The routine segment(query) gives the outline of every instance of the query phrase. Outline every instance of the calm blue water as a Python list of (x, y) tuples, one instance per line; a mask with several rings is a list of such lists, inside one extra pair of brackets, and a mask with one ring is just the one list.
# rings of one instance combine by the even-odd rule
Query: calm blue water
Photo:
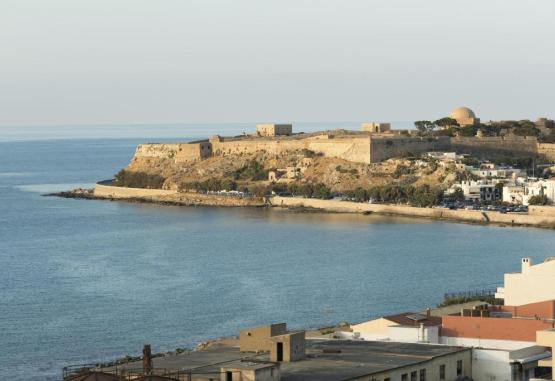
[[(314, 327), (342, 321), (358, 321), (380, 315), (424, 308), (440, 301), (444, 292), (468, 289), (501, 281), (503, 272), (518, 270), (520, 257), (531, 253), (535, 261), (552, 254), (555, 232), (549, 230), (489, 227), (406, 219), (365, 216), (299, 214), (249, 209), (183, 208), (41, 197), (43, 193), (87, 185), (110, 176), (126, 165), (137, 143), (152, 141), (157, 130), (162, 141), (180, 134), (179, 127), (167, 131), (153, 126), (100, 128), (86, 139), (71, 129), (53, 137), (47, 130), (0, 129), (4, 142), (0, 142), (0, 375), (15, 380), (60, 380), (63, 365), (111, 359), (127, 354), (138, 354), (144, 343), (151, 343), (155, 351), (171, 350), (179, 346), (190, 346), (202, 340), (236, 333), (242, 327), (286, 320), (293, 328)], [(184, 127), (182, 135), (193, 138), (223, 130), (214, 126)], [(242, 126), (233, 126), (229, 132), (241, 132)], [(37, 135), (43, 140), (28, 140)]]

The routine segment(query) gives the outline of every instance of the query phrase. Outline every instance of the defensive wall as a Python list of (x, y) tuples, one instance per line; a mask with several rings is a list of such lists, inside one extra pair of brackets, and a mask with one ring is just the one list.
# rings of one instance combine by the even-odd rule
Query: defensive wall
[(550, 160), (551, 160), (555, 161), (555, 144), (545, 143), (538, 143), (538, 154)]
[(178, 192), (174, 190), (152, 189), (138, 188), (120, 187), (111, 185), (111, 181), (104, 181), (96, 184), (94, 190), (94, 196), (101, 198), (123, 199), (144, 198), (153, 198), (173, 195)]
[(449, 138), (445, 137), (433, 138), (426, 138), (388, 134), (383, 134), (379, 136), (370, 136), (370, 134), (346, 134), (321, 133), (317, 134), (297, 135), (287, 137), (247, 137), (229, 138), (217, 136), (212, 137), (207, 141), (191, 143), (163, 144), (143, 144), (138, 146), (133, 159), (145, 158), (168, 159), (173, 160), (177, 163), (192, 162), (212, 156), (223, 156), (261, 152), (277, 155), (287, 151), (293, 151), (306, 149), (328, 157), (335, 157), (350, 161), (369, 164), (389, 158), (435, 150), (444, 150), (449, 149)]
[(134, 158), (170, 159), (177, 163), (195, 162), (213, 156), (225, 156), (233, 154), (250, 154), (263, 151), (276, 156), (285, 152), (306, 149), (322, 155), (367, 164), (381, 161), (389, 158), (432, 151), (453, 151), (463, 154), (489, 157), (518, 155), (531, 156), (541, 155), (555, 161), (555, 144), (538, 143), (535, 137), (510, 136), (494, 137), (439, 137), (429, 138), (389, 133), (377, 134), (351, 132), (336, 134), (330, 131), (310, 134), (300, 134), (289, 136), (254, 136), (226, 137), (214, 136), (207, 140), (189, 143), (163, 144), (143, 144), (138, 146)]
[(469, 210), (454, 210), (439, 208), (421, 208), (402, 205), (361, 203), (335, 200), (327, 200), (292, 197), (284, 197), (276, 196), (271, 199), (271, 204), (277, 207), (296, 208), (301, 207), (319, 209), (323, 211), (346, 213), (370, 213), (439, 219), (454, 220), (473, 223), (491, 223), (507, 225), (518, 225), (544, 227), (555, 228), (555, 216), (548, 216), (532, 214), (522, 214), (510, 213), (504, 214), (497, 212), (488, 212)]
[(461, 154), (471, 154), (477, 156), (485, 156), (489, 157), (496, 156), (525, 155), (538, 155), (538, 142), (536, 137), (510, 135), (512, 136), (478, 137), (454, 137), (450, 139), (450, 149)]
[(370, 144), (370, 163), (379, 162), (394, 157), (400, 157), (409, 154), (417, 154), (430, 151), (442, 151), (450, 149), (450, 144), (449, 137), (440, 137), (430, 138), (405, 136), (397, 135), (391, 136), (383, 135), (379, 137), (371, 137)]
[(265, 206), (265, 202), (263, 198), (253, 197), (244, 197), (242, 198), (230, 196), (209, 194), (205, 194), (190, 192), (180, 192), (175, 190), (152, 189), (121, 187), (111, 185), (111, 181), (105, 181), (96, 183), (93, 194), (95, 198), (104, 199), (129, 200), (142, 200), (147, 202), (171, 204), (187, 206), (213, 206), (236, 207), (252, 206), (257, 207)]
[(185, 143), (163, 144), (154, 143), (138, 145), (133, 159), (142, 158), (169, 159), (178, 163), (195, 162), (212, 156), (212, 145), (207, 141), (200, 141), (202, 142)]

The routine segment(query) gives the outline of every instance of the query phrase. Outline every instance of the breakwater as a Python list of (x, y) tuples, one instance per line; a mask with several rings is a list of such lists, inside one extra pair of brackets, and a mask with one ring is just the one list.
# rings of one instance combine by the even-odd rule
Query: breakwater
[(514, 226), (528, 226), (548, 228), (555, 228), (555, 214), (545, 212), (545, 207), (536, 215), (533, 207), (530, 214), (512, 213), (503, 214), (498, 212), (489, 212), (469, 210), (452, 210), (440, 208), (421, 208), (402, 205), (376, 204), (331, 200), (311, 199), (292, 197), (272, 197), (271, 202), (272, 206), (288, 208), (311, 208), (329, 212), (348, 213), (371, 213), (436, 219), (474, 223), (488, 224), (489, 223)]
[(547, 228), (555, 228), (555, 207), (547, 207), (531, 206), (528, 213), (500, 213), (495, 211), (455, 210), (440, 208), (422, 208), (403, 205), (361, 203), (335, 200), (310, 199), (297, 197), (283, 197), (277, 196), (266, 199), (255, 197), (234, 197), (219, 195), (179, 192), (175, 190), (132, 188), (112, 186), (108, 181), (96, 184), (93, 194), (95, 199), (128, 200), (188, 206), (215, 206), (238, 207), (253, 206), (257, 207), (266, 206), (279, 207), (292, 209), (297, 208), (308, 208), (325, 212), (342, 213), (358, 213), (362, 214), (371, 213), (454, 221), (469, 223), (494, 224), (513, 226), (525, 226)]

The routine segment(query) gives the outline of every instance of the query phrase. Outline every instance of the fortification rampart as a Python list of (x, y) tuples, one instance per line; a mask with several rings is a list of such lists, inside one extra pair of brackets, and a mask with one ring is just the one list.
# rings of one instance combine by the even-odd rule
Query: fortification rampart
[(144, 158), (169, 159), (177, 163), (195, 162), (213, 156), (225, 156), (235, 154), (251, 154), (263, 151), (277, 156), (285, 152), (307, 149), (329, 157), (335, 157), (350, 161), (368, 164), (409, 154), (418, 154), (429, 151), (455, 151), (462, 154), (469, 154), (488, 157), (516, 155), (540, 155), (555, 161), (555, 144), (540, 144), (535, 137), (510, 136), (498, 137), (439, 137), (431, 138), (391, 134), (339, 133), (324, 132), (324, 133), (305, 134), (283, 137), (244, 137), (224, 138), (216, 136), (207, 141), (188, 143), (164, 144), (143, 144), (138, 146), (134, 158)]
[(95, 185), (94, 192), (95, 197), (103, 198), (124, 199), (131, 199), (136, 198), (147, 199), (167, 196), (177, 194), (177, 191), (173, 190), (153, 189), (138, 188), (120, 187), (114, 186), (109, 182), (100, 182)]
[(512, 135), (514, 136), (478, 137), (453, 137), (450, 141), (452, 150), (462, 154), (471, 154), (477, 156), (486, 156), (490, 157), (495, 156), (520, 155), (538, 155), (538, 143), (536, 138), (530, 136), (526, 137)]
[(450, 150), (450, 142), (448, 137), (426, 138), (420, 137), (384, 136), (377, 138), (371, 138), (370, 157), (370, 162), (378, 162), (393, 157), (398, 157), (410, 154), (417, 154), (430, 151)]
[(538, 151), (539, 155), (543, 156), (549, 160), (551, 160), (555, 161), (555, 144), (542, 143), (538, 143)]
[(177, 163), (195, 162), (203, 159), (212, 156), (212, 144), (207, 141), (203, 142), (191, 143), (158, 144), (142, 144), (137, 147), (134, 158), (144, 158), (167, 159), (173, 160)]

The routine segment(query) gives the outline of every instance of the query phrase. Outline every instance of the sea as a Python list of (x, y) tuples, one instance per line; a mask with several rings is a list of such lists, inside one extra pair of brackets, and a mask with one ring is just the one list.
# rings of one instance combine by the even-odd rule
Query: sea
[[(505, 272), (518, 271), (522, 256), (537, 262), (553, 254), (555, 231), (529, 228), (485, 226), (394, 217), (286, 212), (266, 209), (162, 206), (110, 201), (65, 199), (44, 194), (81, 187), (92, 187), (96, 181), (110, 178), (128, 163), (138, 143), (186, 141), (215, 134), (232, 135), (252, 130), (252, 124), (201, 124), (191, 125), (62, 126), (0, 127), (0, 378), (14, 380), (61, 380), (64, 366), (105, 361), (129, 355), (138, 355), (146, 342), (157, 352), (193, 347), (206, 340), (237, 334), (241, 328), (284, 321), (293, 329), (321, 327), (344, 322), (358, 322), (389, 314), (420, 310), (437, 305), (447, 293), (489, 289), (501, 284)], [(322, 123), (299, 124), (304, 131), (322, 130)], [(326, 127), (357, 128), (351, 122)]]

